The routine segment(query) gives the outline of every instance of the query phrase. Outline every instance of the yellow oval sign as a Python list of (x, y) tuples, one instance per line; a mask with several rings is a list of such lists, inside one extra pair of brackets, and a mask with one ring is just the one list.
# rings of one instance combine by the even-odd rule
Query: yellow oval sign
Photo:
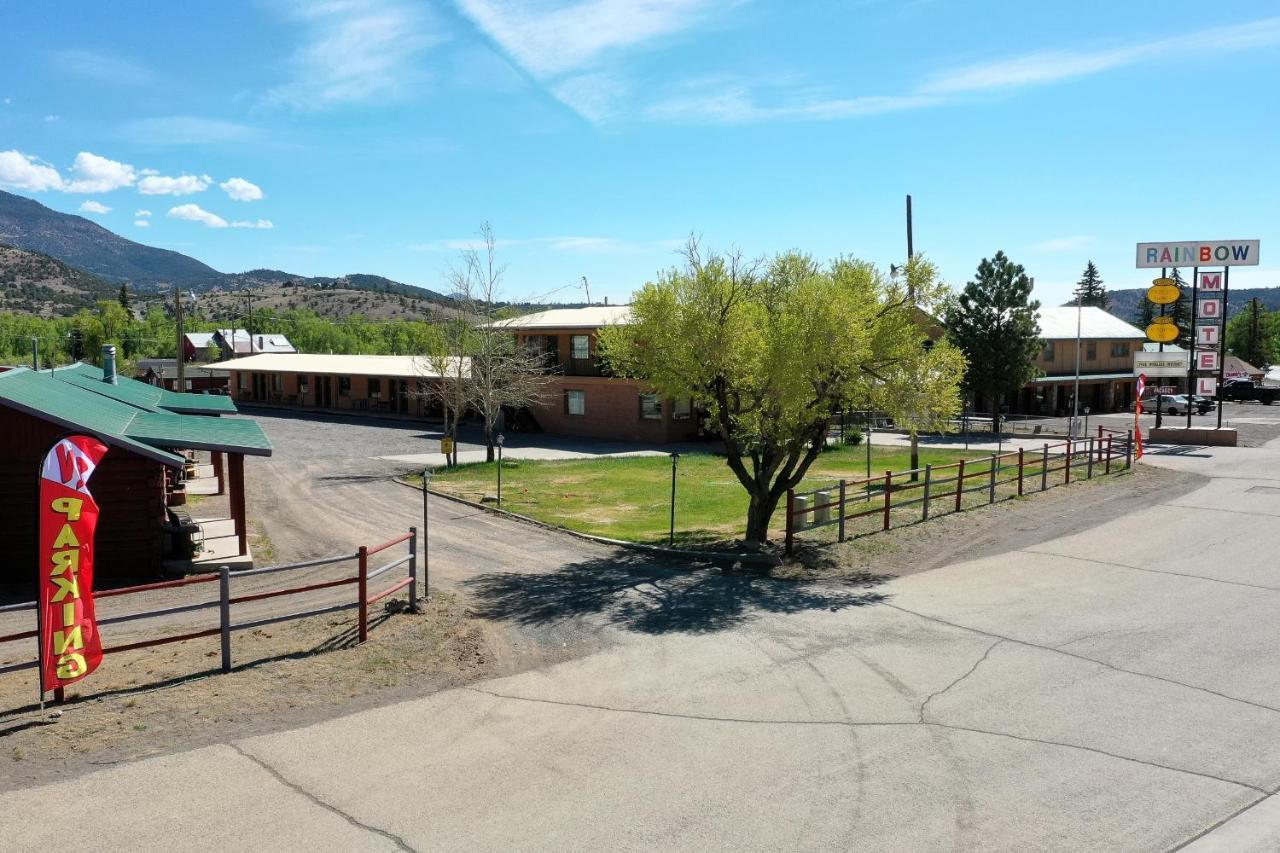
[(1170, 322), (1153, 323), (1147, 327), (1146, 332), (1149, 339), (1155, 342), (1162, 343), (1168, 343), (1176, 340), (1180, 333), (1179, 328), (1174, 324)]
[(1155, 324), (1170, 324), (1174, 323), (1174, 317), (1166, 315), (1164, 316), (1155, 316), (1152, 321)]
[(1174, 278), (1161, 277), (1152, 280), (1152, 286), (1165, 286), (1169, 285), (1173, 286), (1177, 286), (1177, 282)]
[(1147, 298), (1152, 303), (1160, 305), (1174, 304), (1180, 297), (1180, 288), (1170, 279), (1156, 279), (1158, 283), (1149, 288), (1147, 292)]

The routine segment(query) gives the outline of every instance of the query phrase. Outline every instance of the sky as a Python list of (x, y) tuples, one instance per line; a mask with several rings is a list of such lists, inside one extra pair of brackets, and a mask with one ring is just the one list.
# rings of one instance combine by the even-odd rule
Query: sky
[(1152, 276), (1133, 267), (1137, 241), (1261, 239), (1261, 267), (1233, 270), (1233, 286), (1280, 286), (1280, 9), (1273, 0), (1042, 3), (951, 0), (444, 0), (228, 0), (217, 3), (38, 3), (7, 14), (0, 41), (0, 187), (89, 218), (132, 240), (181, 251), (228, 273), (266, 266), (304, 275), (371, 273), (442, 291), (486, 220), (497, 235), (506, 299), (582, 301), (584, 276), (592, 299), (617, 302), (679, 260), (677, 250), (693, 234), (709, 249), (739, 249), (749, 257), (797, 248), (821, 259), (850, 254), (887, 267), (906, 258), (904, 198), (913, 195), (915, 249), (938, 263), (945, 281), (962, 287), (981, 259), (1002, 249), (1036, 278), (1036, 296), (1048, 305), (1064, 302), (1089, 259), (1112, 288), (1145, 286)]

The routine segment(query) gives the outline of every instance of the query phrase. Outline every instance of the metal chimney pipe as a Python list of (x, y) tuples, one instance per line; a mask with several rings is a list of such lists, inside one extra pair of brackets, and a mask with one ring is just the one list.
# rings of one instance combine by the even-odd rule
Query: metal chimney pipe
[(103, 382), (110, 384), (118, 384), (116, 366), (116, 346), (109, 344), (105, 344), (102, 348), (102, 358)]

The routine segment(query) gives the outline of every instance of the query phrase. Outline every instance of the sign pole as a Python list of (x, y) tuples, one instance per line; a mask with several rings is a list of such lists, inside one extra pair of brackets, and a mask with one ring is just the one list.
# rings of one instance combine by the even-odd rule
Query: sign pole
[(1191, 319), (1192, 333), (1189, 337), (1190, 347), (1190, 357), (1188, 373), (1187, 396), (1186, 428), (1190, 429), (1192, 425), (1192, 396), (1195, 392), (1195, 387), (1196, 329), (1196, 323), (1199, 318), (1198, 291), (1199, 280), (1199, 266), (1194, 266), (1193, 271), (1193, 288), (1191, 304)]
[[(1157, 403), (1155, 428), (1158, 429), (1162, 427), (1162, 407), (1160, 404), (1160, 397), (1157, 392)], [(1164, 317), (1166, 313), (1166, 304), (1160, 303), (1160, 316)], [(1161, 272), (1161, 279), (1167, 278), (1167, 267), (1162, 267)], [(1165, 349), (1165, 344), (1161, 341), (1158, 345), (1158, 351), (1163, 353)]]
[(1226, 353), (1225, 340), (1226, 329), (1229, 312), (1229, 274), (1230, 266), (1225, 266), (1223, 277), (1223, 295), (1222, 332), (1219, 337), (1218, 360), (1217, 398), (1217, 428), (1222, 429), (1223, 407), (1224, 396), (1223, 387), (1225, 371), (1225, 357)]

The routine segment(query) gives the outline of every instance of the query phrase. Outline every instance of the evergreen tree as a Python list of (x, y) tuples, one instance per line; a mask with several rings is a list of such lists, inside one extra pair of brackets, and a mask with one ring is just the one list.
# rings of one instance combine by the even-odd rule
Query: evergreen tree
[(120, 306), (126, 311), (131, 313), (130, 296), (127, 282), (121, 284), (118, 299)]
[(1193, 311), (1191, 303), (1191, 289), (1187, 282), (1182, 277), (1178, 269), (1174, 268), (1170, 276), (1179, 288), (1179, 299), (1167, 307), (1168, 312), (1179, 329), (1179, 336), (1174, 343), (1183, 348), (1189, 347), (1194, 334), (1193, 323)]
[(1148, 299), (1146, 297), (1144, 293), (1138, 305), (1135, 315), (1135, 325), (1144, 330), (1152, 323), (1157, 315), (1157, 306)]
[(1007, 394), (1015, 394), (1038, 374), (1036, 360), (1043, 348), (1037, 318), (1040, 302), (1030, 299), (1032, 284), (1023, 267), (1010, 261), (1001, 250), (991, 259), (985, 259), (979, 264), (975, 280), (969, 282), (947, 311), (946, 318), (949, 339), (965, 353), (968, 365), (964, 384), (967, 390), (982, 396), (992, 408), (997, 431), (999, 410)]
[(1110, 300), (1099, 272), (1094, 262), (1089, 260), (1075, 291), (1081, 305), (1097, 307), (1105, 310), (1109, 310)]

